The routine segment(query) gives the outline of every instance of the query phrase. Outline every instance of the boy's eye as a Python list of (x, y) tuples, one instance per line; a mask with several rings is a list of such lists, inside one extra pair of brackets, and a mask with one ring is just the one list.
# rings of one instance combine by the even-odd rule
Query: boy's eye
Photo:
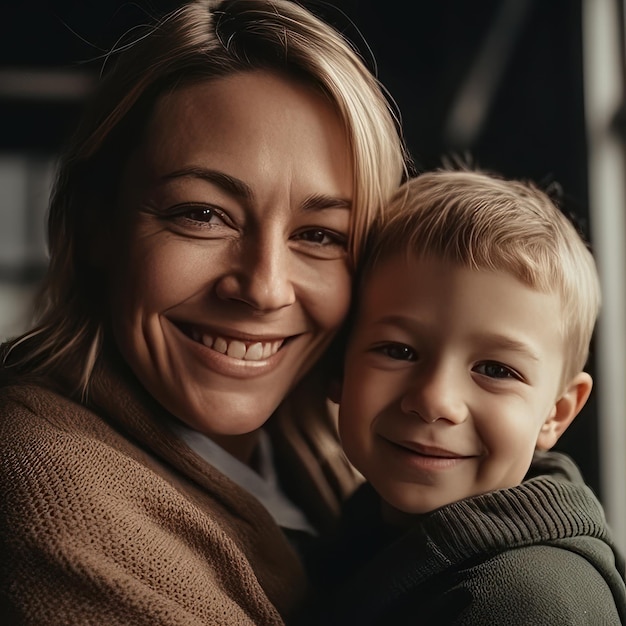
[(404, 344), (394, 343), (379, 346), (379, 347), (375, 350), (394, 360), (410, 361), (414, 361), (418, 358), (416, 352), (410, 347)]
[(501, 379), (510, 378), (519, 380), (520, 376), (515, 371), (508, 367), (497, 362), (488, 361), (478, 364), (474, 369), (476, 373), (492, 378)]

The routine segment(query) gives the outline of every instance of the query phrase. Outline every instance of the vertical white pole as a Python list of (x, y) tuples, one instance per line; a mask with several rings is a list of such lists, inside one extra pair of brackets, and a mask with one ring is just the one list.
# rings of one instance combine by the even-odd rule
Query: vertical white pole
[(619, 0), (583, 0), (583, 63), (588, 156), (590, 223), (594, 253), (598, 264), (603, 291), (603, 305), (597, 330), (596, 391), (598, 403), (601, 491), (608, 522), (614, 532), (617, 546), (626, 554), (626, 138), (615, 131), (613, 123), (616, 114), (624, 104), (624, 56), (620, 36), (624, 25), (620, 21)]

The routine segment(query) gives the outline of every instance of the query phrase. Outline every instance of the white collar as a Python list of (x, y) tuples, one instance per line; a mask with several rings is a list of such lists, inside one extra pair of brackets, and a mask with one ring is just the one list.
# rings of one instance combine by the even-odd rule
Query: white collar
[(197, 454), (241, 487), (253, 495), (262, 503), (279, 526), (289, 529), (304, 531), (314, 535), (318, 534), (301, 509), (292, 502), (283, 491), (278, 481), (274, 464), (272, 444), (269, 435), (263, 430), (259, 430), (258, 455), (258, 473), (223, 449), (207, 436), (192, 429), (178, 420), (171, 420), (170, 429)]

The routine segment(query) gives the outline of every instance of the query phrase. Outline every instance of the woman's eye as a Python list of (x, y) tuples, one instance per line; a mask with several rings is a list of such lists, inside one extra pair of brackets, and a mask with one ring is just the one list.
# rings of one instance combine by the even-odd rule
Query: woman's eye
[(418, 358), (416, 352), (410, 347), (404, 344), (391, 343), (377, 347), (376, 351), (394, 360), (409, 361), (414, 361)]
[(176, 207), (172, 213), (172, 217), (202, 224), (224, 224), (229, 225), (229, 221), (223, 212), (215, 208), (204, 205), (187, 205)]
[(325, 229), (319, 228), (317, 229), (310, 229), (299, 232), (295, 237), (295, 239), (323, 246), (330, 246), (328, 245), (345, 247), (347, 239), (345, 235)]
[(224, 210), (206, 203), (192, 203), (186, 202), (170, 207), (164, 211), (154, 212), (160, 220), (168, 224), (168, 228), (185, 237), (207, 239), (220, 238), (228, 236), (237, 230), (237, 226)]
[(486, 376), (490, 378), (501, 379), (509, 378), (513, 379), (520, 380), (520, 376), (512, 369), (506, 366), (496, 362), (484, 362), (477, 365), (474, 369), (476, 373)]
[(186, 216), (190, 219), (195, 221), (206, 222), (210, 222), (216, 219), (220, 219), (214, 210), (207, 208), (200, 209), (195, 209), (189, 212)]

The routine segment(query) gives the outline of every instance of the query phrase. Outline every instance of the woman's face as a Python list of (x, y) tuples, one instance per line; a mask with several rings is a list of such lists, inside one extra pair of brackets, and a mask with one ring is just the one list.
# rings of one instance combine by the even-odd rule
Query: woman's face
[(185, 86), (159, 99), (142, 144), (127, 165), (120, 196), (119, 246), (111, 246), (109, 282), (113, 328), (118, 347), (143, 385), (162, 405), (186, 424), (208, 435), (239, 456), (245, 456), (235, 436), (252, 433), (264, 423), (299, 378), (316, 362), (345, 316), (349, 303), (350, 281), (346, 250), (353, 185), (349, 146), (340, 120), (328, 102), (309, 88), (261, 70)]

